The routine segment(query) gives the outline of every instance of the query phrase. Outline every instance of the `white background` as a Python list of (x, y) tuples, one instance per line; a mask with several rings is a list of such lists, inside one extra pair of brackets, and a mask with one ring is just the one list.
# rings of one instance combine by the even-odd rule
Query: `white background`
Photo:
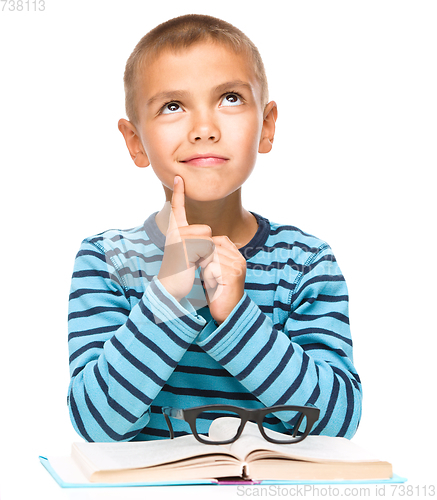
[[(437, 4), (433, 1), (228, 1), (151, 2), (143, 0), (73, 2), (46, 0), (44, 12), (0, 11), (0, 37), (1, 295), (1, 459), (0, 498), (88, 498), (86, 492), (61, 492), (38, 462), (38, 454), (67, 455), (71, 442), (78, 439), (69, 421), (66, 400), (68, 382), (67, 303), (74, 257), (83, 238), (110, 228), (128, 228), (138, 225), (165, 203), (162, 187), (150, 169), (137, 169), (131, 160), (116, 123), (124, 114), (123, 76), (125, 62), (139, 39), (158, 23), (185, 13), (204, 13), (223, 18), (242, 29), (258, 46), (267, 70), (271, 98), (277, 102), (279, 114), (273, 152), (261, 157), (243, 192), (243, 206), (275, 222), (294, 225), (329, 242), (348, 282), (355, 363), (364, 387), (363, 418), (354, 440), (393, 464), (397, 473), (407, 477), (410, 485), (435, 485), (435, 393), (436, 333), (435, 314), (435, 185), (437, 122)], [(203, 488), (194, 491), (210, 496), (219, 494)]]

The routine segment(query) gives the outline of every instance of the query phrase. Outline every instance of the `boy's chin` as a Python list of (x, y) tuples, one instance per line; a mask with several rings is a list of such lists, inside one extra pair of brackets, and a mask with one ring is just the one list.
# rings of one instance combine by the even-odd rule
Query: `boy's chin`
[(227, 196), (221, 196), (217, 193), (213, 193), (209, 194), (205, 193), (201, 195), (197, 194), (193, 196), (190, 196), (187, 192), (186, 194), (186, 198), (189, 198), (191, 201), (201, 203), (205, 203), (217, 201), (224, 199)]
[(223, 182), (221, 186), (215, 186), (211, 185), (203, 186), (202, 185), (196, 186), (191, 186), (187, 185), (185, 192), (185, 197), (195, 202), (212, 202), (222, 200), (227, 198), (237, 191), (241, 186), (232, 186), (225, 187)]

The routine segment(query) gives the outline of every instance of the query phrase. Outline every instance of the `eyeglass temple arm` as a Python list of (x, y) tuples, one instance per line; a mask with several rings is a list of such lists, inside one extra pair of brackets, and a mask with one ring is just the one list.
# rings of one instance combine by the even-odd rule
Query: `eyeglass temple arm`
[[(313, 405), (311, 404), (306, 405), (308, 406), (311, 411), (307, 418), (310, 418), (311, 423), (311, 427), (312, 426), (314, 422), (318, 420), (320, 414), (320, 410)], [(296, 437), (297, 433), (302, 422), (305, 416), (305, 413), (301, 413), (301, 414), (297, 423), (295, 427), (294, 428), (293, 435), (291, 436)], [(313, 415), (313, 420), (311, 417), (311, 412)]]
[(175, 408), (169, 407), (162, 407), (161, 410), (164, 415), (170, 434), (170, 439), (174, 439), (174, 433), (172, 425), (169, 416), (179, 419), (184, 420), (183, 410)]

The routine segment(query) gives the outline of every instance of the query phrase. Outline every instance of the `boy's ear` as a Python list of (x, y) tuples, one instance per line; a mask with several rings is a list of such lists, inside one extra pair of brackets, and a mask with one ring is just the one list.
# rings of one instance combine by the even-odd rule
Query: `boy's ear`
[(277, 117), (278, 112), (276, 103), (273, 100), (266, 105), (264, 112), (264, 117), (263, 124), (259, 146), (258, 153), (268, 153), (272, 148), (274, 138), (275, 130), (275, 124)]
[(128, 149), (131, 156), (136, 166), (143, 168), (149, 166), (150, 164), (147, 154), (146, 154), (139, 136), (134, 125), (126, 119), (120, 119), (118, 123), (118, 127), (124, 138)]

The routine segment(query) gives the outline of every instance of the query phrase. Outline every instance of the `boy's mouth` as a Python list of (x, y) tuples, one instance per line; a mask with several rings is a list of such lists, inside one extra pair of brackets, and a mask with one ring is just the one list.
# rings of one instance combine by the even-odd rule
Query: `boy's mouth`
[(187, 164), (191, 166), (202, 167), (206, 167), (217, 166), (222, 164), (228, 161), (229, 159), (223, 156), (211, 153), (206, 153), (202, 154), (196, 154), (181, 160), (181, 163)]

